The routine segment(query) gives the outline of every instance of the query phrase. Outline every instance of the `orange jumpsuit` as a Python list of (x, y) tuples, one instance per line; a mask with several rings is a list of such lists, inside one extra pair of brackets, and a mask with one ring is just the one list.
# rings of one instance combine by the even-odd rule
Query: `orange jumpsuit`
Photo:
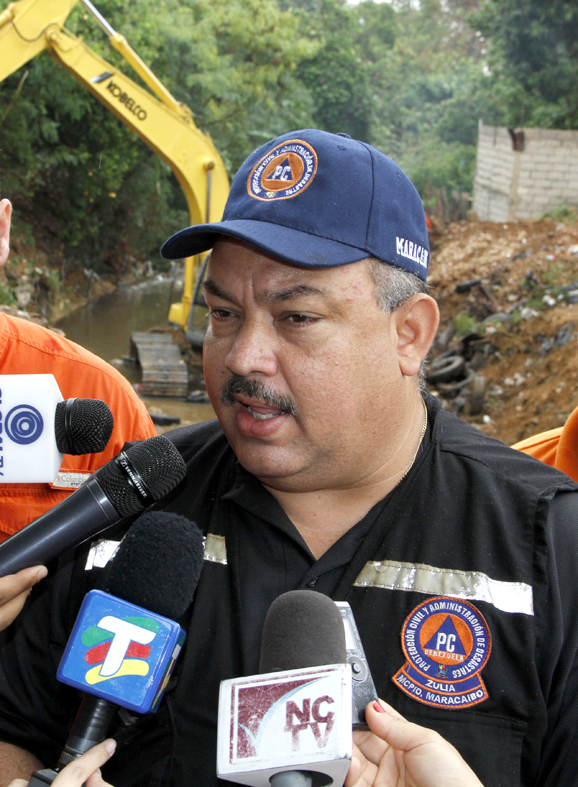
[(570, 476), (573, 480), (578, 481), (578, 407), (569, 416), (564, 426), (541, 433), (514, 444), (512, 447), (531, 455), (547, 464), (560, 470)]
[(126, 379), (110, 365), (85, 349), (52, 331), (31, 322), (0, 313), (0, 374), (53, 374), (64, 399), (75, 397), (101, 399), (107, 403), (114, 415), (114, 426), (110, 441), (102, 453), (77, 456), (65, 455), (57, 478), (53, 484), (0, 484), (0, 542), (17, 531), (63, 500), (85, 481), (88, 476), (119, 453), (126, 441), (145, 440), (157, 433), (144, 405)]

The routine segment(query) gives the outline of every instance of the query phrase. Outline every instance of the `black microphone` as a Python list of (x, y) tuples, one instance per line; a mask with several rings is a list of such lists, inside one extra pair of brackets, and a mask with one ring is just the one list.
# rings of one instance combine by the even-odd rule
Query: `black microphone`
[[(105, 739), (116, 712), (122, 707), (134, 708), (132, 704), (140, 696), (138, 682), (143, 674), (147, 679), (147, 693), (156, 693), (153, 711), (157, 708), (185, 636), (179, 625), (170, 620), (160, 620), (160, 629), (167, 625), (181, 632), (176, 649), (140, 651), (141, 670), (121, 670), (121, 679), (108, 681), (108, 689), (100, 690), (106, 681), (90, 687), (85, 680), (70, 680), (70, 675), (78, 671), (77, 649), (87, 651), (83, 636), (88, 632), (94, 640), (94, 615), (101, 605), (107, 614), (99, 623), (106, 626), (111, 613), (129, 614), (140, 623), (140, 630), (149, 634), (148, 642), (152, 642), (159, 630), (159, 620), (152, 617), (161, 615), (165, 618), (180, 618), (192, 602), (203, 564), (203, 536), (197, 525), (180, 515), (161, 511), (148, 511), (137, 520), (122, 541), (113, 559), (106, 583), (107, 593), (92, 590), (85, 598), (58, 670), (58, 678), (85, 691), (81, 704), (56, 769), (49, 768), (33, 773), (28, 787), (38, 787), (52, 783), (62, 768)], [(102, 670), (114, 645), (116, 634), (106, 642), (106, 628), (100, 631), (105, 639), (97, 659), (105, 662), (98, 667)], [(94, 663), (94, 648), (81, 660), (86, 671), (86, 659)], [(130, 642), (125, 641), (125, 652), (121, 654), (123, 663), (130, 654)], [(123, 623), (123, 617), (114, 619), (119, 624)], [(116, 631), (122, 637), (122, 625)]]
[[(196, 524), (177, 514), (165, 512), (147, 512), (140, 517), (122, 541), (114, 558), (108, 578), (105, 608), (108, 612), (111, 596), (129, 603), (130, 610), (142, 625), (142, 614), (152, 613), (174, 621), (182, 616), (192, 602), (203, 564), (204, 550), (203, 536)], [(58, 764), (58, 770), (105, 739), (112, 719), (119, 707), (134, 708), (136, 691), (133, 677), (130, 673), (119, 678), (101, 682), (90, 688), (84, 680), (73, 683), (86, 692)], [(93, 614), (85, 612), (86, 601), (79, 615), (59, 669), (59, 677), (69, 684), (67, 658), (72, 662), (70, 674), (74, 674), (76, 668), (73, 662), (74, 640), (80, 642), (87, 627), (91, 625)], [(154, 651), (145, 658), (151, 683), (157, 673), (163, 691), (167, 682), (165, 666), (160, 655)], [(157, 686), (153, 710), (157, 710), (159, 698)], [(123, 656), (130, 655), (130, 648)], [(122, 627), (116, 633), (122, 635)], [(181, 638), (177, 656), (182, 645)]]
[(352, 740), (352, 689), (351, 670), (348, 664), (344, 623), (338, 607), (329, 597), (315, 591), (299, 590), (283, 594), (274, 601), (267, 614), (263, 629), (259, 676), (222, 681), (219, 702), (217, 772), (220, 778), (256, 787), (320, 787), (342, 784), (350, 764)]
[(56, 405), (54, 426), (57, 450), (62, 454), (79, 455), (102, 452), (106, 447), (110, 439), (114, 424), (113, 414), (107, 404), (103, 400), (71, 398), (60, 402)]
[(100, 468), (77, 490), (61, 503), (0, 544), (0, 576), (15, 573), (22, 569), (47, 562), (110, 526), (138, 513), (165, 496), (183, 479), (186, 473), (185, 463), (175, 446), (165, 436), (156, 436), (133, 446)]

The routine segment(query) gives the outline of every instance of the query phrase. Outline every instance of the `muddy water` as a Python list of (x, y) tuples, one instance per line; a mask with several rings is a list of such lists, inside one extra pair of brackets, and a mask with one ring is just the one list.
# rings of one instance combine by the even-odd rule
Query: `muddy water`
[[(182, 281), (175, 281), (167, 277), (159, 278), (136, 285), (121, 288), (87, 305), (60, 321), (57, 327), (63, 330), (67, 337), (115, 366), (130, 382), (138, 387), (140, 380), (140, 367), (136, 364), (121, 360), (130, 356), (130, 334), (135, 331), (143, 331), (166, 324), (169, 304), (179, 300), (182, 294)], [(210, 404), (191, 403), (161, 398), (143, 398), (150, 413), (161, 413), (179, 418), (182, 425), (207, 420), (214, 418), (214, 412)], [(199, 379), (192, 379), (190, 388), (197, 389), (202, 385)], [(159, 434), (175, 425), (168, 427), (156, 427)]]

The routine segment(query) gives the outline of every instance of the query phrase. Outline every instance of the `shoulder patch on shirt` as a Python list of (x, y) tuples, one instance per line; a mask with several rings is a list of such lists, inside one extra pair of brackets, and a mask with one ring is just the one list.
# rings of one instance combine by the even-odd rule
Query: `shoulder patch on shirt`
[(491, 649), (491, 637), (488, 625), (478, 609), (471, 604), (456, 598), (441, 596), (427, 600), (418, 605), (405, 620), (401, 634), (402, 647), (407, 661), (391, 680), (405, 693), (423, 704), (451, 709), (472, 707), (488, 699), (488, 693), (480, 674), (490, 655)]

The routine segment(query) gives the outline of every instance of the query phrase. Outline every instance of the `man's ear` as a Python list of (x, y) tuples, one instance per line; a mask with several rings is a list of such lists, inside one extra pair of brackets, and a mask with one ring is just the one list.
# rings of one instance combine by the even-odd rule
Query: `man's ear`
[(435, 337), (439, 323), (439, 311), (436, 301), (424, 292), (413, 296), (394, 312), (392, 316), (396, 323), (398, 338), (397, 348), (400, 367), (403, 374), (409, 377), (417, 375), (422, 362), (427, 355)]
[(9, 252), (10, 232), (10, 228), (12, 207), (10, 201), (6, 199), (2, 199), (0, 202), (0, 265), (3, 265), (7, 260)]

